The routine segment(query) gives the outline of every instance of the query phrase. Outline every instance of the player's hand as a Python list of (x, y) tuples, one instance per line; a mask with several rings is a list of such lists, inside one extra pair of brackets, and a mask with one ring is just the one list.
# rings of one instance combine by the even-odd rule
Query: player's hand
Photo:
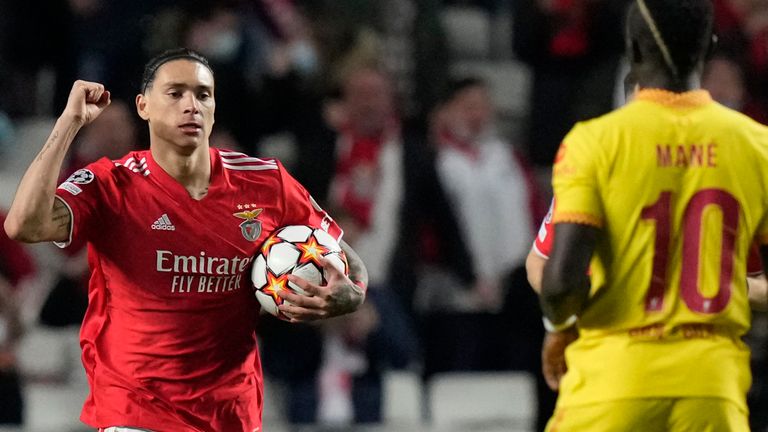
[(578, 330), (574, 327), (558, 332), (547, 332), (543, 343), (542, 352), (542, 371), (548, 386), (554, 391), (559, 390), (560, 381), (567, 370), (567, 366), (565, 356), (565, 348), (578, 338)]
[(324, 270), (327, 281), (327, 285), (319, 285), (313, 284), (302, 278), (289, 274), (288, 279), (300, 288), (305, 291), (307, 295), (301, 295), (289, 290), (281, 290), (277, 294), (287, 302), (279, 306), (279, 310), (292, 322), (301, 322), (312, 321), (346, 314), (355, 311), (363, 302), (365, 298), (365, 293), (348, 278), (343, 272), (338, 269), (329, 261), (321, 258), (321, 264)]
[(99, 83), (77, 80), (73, 85), (68, 98), (67, 104), (63, 112), (62, 116), (67, 117), (80, 126), (84, 126), (96, 119), (111, 102), (110, 96), (110, 92), (106, 90), (103, 85)]

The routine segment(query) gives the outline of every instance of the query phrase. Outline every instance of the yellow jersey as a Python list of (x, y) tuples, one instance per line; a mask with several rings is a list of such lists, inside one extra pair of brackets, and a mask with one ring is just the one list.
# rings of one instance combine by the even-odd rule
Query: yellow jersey
[(745, 395), (750, 385), (749, 352), (739, 338), (749, 329), (751, 319), (746, 286), (746, 261), (753, 238), (768, 244), (768, 129), (745, 116), (716, 103), (702, 90), (680, 93), (649, 89), (639, 91), (631, 103), (602, 117), (575, 125), (560, 147), (553, 170), (553, 185), (557, 204), (552, 223), (578, 223), (596, 226), (603, 230), (590, 266), (592, 287), (589, 302), (579, 318), (580, 339), (566, 350), (569, 371), (561, 384), (560, 404), (570, 405), (639, 397), (725, 397), (745, 408)]

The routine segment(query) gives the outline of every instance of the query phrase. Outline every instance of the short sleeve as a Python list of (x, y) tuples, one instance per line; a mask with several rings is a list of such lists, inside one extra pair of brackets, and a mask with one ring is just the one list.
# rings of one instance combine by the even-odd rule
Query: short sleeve
[(72, 244), (81, 245), (89, 239), (92, 233), (99, 224), (98, 219), (99, 210), (103, 201), (108, 182), (109, 170), (105, 169), (106, 163), (112, 164), (108, 160), (102, 159), (74, 172), (71, 176), (59, 185), (56, 191), (56, 198), (62, 202), (69, 210), (72, 217), (68, 241), (62, 242), (54, 242), (59, 248), (64, 248)]
[(547, 213), (540, 226), (539, 230), (532, 247), (536, 254), (543, 258), (548, 259), (551, 252), (554, 230), (552, 223), (552, 218), (555, 200), (553, 199)]
[(318, 227), (326, 231), (338, 241), (340, 241), (343, 235), (343, 231), (337, 224), (317, 203), (303, 186), (293, 177), (289, 174), (282, 164), (278, 162), (283, 191), (283, 216), (281, 226), (292, 225), (308, 225), (314, 227)]
[(601, 227), (604, 222), (604, 217), (599, 190), (599, 149), (596, 142), (587, 135), (583, 125), (577, 125), (566, 137), (557, 154), (553, 169), (553, 184), (554, 194), (557, 205), (552, 218), (552, 223), (575, 223)]

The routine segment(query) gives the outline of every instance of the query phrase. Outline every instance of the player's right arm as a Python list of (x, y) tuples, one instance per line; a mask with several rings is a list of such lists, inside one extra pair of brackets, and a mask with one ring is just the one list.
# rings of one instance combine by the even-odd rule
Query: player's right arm
[(62, 201), (54, 198), (59, 175), (66, 154), (76, 135), (82, 127), (92, 122), (110, 104), (110, 95), (102, 84), (77, 80), (73, 85), (65, 108), (58, 119), (46, 143), (32, 162), (22, 178), (4, 224), (5, 231), (11, 239), (31, 243), (49, 241), (64, 241), (68, 239), (72, 215)]

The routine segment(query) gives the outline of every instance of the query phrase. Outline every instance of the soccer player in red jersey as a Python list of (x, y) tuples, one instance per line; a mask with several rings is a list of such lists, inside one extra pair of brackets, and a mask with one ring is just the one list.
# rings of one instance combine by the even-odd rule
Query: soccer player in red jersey
[[(341, 230), (278, 161), (210, 148), (209, 137), (215, 119), (214, 76), (206, 59), (191, 50), (177, 49), (162, 54), (148, 63), (136, 104), (138, 114), (149, 123), (150, 150), (133, 152), (116, 161), (101, 159), (76, 172), (57, 188), (56, 180), (68, 147), (79, 130), (94, 120), (110, 102), (110, 93), (99, 83), (75, 81), (68, 101), (49, 138), (24, 175), (4, 226), (10, 237), (27, 242), (53, 241), (62, 247), (78, 242), (87, 242), (91, 272), (88, 307), (81, 330), (82, 359), (91, 388), (80, 418), (87, 424), (109, 431), (116, 427), (156, 431), (261, 431), (262, 375), (253, 321), (258, 307), (247, 277), (251, 261), (264, 239), (282, 225), (303, 224), (321, 227), (340, 240)], [(318, 286), (299, 279), (293, 279), (309, 296), (280, 292), (286, 301), (279, 309), (294, 323), (352, 313), (364, 300), (367, 273), (357, 254), (341, 240), (349, 261), (349, 277), (324, 262), (329, 284)]]

